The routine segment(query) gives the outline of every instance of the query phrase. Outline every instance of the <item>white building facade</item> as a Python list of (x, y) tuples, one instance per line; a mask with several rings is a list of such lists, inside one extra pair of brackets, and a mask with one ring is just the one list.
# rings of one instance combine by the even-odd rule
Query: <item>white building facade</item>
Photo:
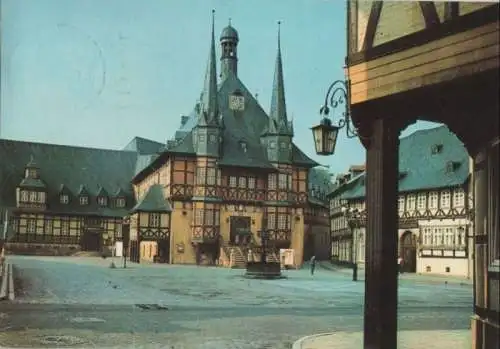
[[(399, 223), (398, 239), (399, 255), (403, 260), (403, 272), (430, 274), (438, 274), (471, 278), (473, 274), (472, 262), (473, 254), (471, 247), (474, 228), (472, 224), (473, 214), (473, 205), (472, 193), (469, 189), (470, 176), (472, 172), (471, 163), (465, 149), (456, 137), (445, 126), (433, 129), (418, 131), (400, 140), (400, 193), (398, 201)], [(365, 190), (364, 173), (358, 174), (349, 173), (340, 179), (335, 190), (330, 195), (330, 212), (332, 243), (332, 261), (341, 265), (349, 265), (355, 260), (361, 268), (364, 263), (365, 235), (366, 215), (364, 197)], [(342, 206), (356, 209), (357, 215), (348, 219), (342, 212)]]

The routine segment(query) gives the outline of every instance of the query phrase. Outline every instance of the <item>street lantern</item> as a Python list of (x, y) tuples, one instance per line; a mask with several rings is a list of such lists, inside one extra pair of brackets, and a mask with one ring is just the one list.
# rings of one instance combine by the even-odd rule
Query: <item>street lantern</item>
[[(361, 137), (354, 126), (350, 126), (352, 122), (350, 114), (350, 82), (348, 78), (347, 67), (344, 67), (346, 76), (346, 80), (338, 80), (332, 83), (328, 89), (323, 106), (320, 109), (320, 115), (323, 117), (319, 125), (312, 127), (316, 153), (319, 155), (331, 155), (335, 152), (335, 147), (339, 130), (345, 127), (347, 138)], [(341, 114), (336, 124), (332, 122), (334, 116), (329, 118), (328, 115), (331, 107), (334, 110), (342, 106)]]
[(350, 257), (352, 265), (352, 280), (357, 282), (358, 278), (358, 266), (356, 260), (358, 256), (354, 254), (354, 251), (357, 247), (357, 234), (355, 234), (355, 228), (359, 227), (360, 214), (359, 210), (351, 207), (342, 206), (341, 211), (345, 218), (347, 219), (349, 227), (351, 231), (351, 247), (350, 252), (351, 256)]
[(316, 153), (319, 155), (332, 155), (334, 152), (339, 129), (339, 127), (332, 125), (331, 119), (324, 117), (319, 124), (311, 128), (313, 135)]

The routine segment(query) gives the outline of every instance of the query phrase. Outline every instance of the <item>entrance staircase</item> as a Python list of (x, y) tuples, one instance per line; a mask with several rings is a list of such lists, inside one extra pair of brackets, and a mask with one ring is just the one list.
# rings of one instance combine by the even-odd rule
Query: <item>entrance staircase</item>
[[(246, 268), (248, 255), (248, 250), (259, 246), (253, 238), (249, 246), (229, 245), (227, 241), (223, 240), (221, 243), (221, 249), (224, 254), (227, 261), (227, 266), (234, 268)], [(273, 262), (280, 263), (279, 250), (270, 248), (267, 252), (267, 262)], [(253, 253), (252, 257), (254, 261), (259, 260), (261, 254)]]
[[(228, 244), (227, 241), (223, 240), (221, 246), (222, 249), (225, 255), (228, 260), (229, 264), (228, 266), (232, 268), (246, 268), (247, 258), (244, 250), (242, 247)], [(231, 261), (231, 256), (233, 257)]]

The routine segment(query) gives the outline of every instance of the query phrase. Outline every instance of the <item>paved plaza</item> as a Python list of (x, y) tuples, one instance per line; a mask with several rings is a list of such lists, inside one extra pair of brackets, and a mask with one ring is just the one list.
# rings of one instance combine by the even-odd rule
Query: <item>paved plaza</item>
[[(243, 270), (206, 267), (148, 264), (129, 264), (127, 268), (109, 269), (110, 259), (75, 257), (34, 257), (8, 256), (9, 262), (14, 264), (18, 279), (18, 294), (14, 303), (0, 303), (0, 346), (16, 347), (111, 347), (189, 349), (290, 349), (299, 338), (318, 333), (338, 332), (354, 334), (362, 330), (363, 298), (364, 287), (363, 282), (352, 283), (348, 274), (321, 269), (312, 277), (307, 269), (286, 271), (287, 279), (273, 280), (249, 280), (242, 277)], [(468, 330), (472, 308), (472, 287), (465, 284), (440, 284), (404, 279), (400, 281), (399, 327), (401, 331), (452, 331)]]

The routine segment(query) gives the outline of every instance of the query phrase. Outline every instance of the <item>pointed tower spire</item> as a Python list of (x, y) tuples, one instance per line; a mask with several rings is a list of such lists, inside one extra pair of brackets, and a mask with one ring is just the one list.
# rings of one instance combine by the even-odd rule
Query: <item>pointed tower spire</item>
[(204, 89), (202, 95), (202, 108), (201, 112), (206, 114), (205, 117), (206, 120), (209, 124), (218, 122), (219, 111), (217, 91), (217, 76), (216, 67), (215, 44), (214, 18), (215, 14), (215, 10), (212, 10), (212, 20), (211, 43), (210, 51), (209, 56), (205, 78)]
[(271, 106), (270, 111), (270, 117), (275, 120), (278, 126), (279, 131), (284, 132), (288, 129), (288, 122), (287, 118), (284, 85), (283, 72), (281, 52), (280, 37), (280, 26), (282, 22), (278, 21), (278, 49), (275, 66), (275, 70), (272, 94)]

